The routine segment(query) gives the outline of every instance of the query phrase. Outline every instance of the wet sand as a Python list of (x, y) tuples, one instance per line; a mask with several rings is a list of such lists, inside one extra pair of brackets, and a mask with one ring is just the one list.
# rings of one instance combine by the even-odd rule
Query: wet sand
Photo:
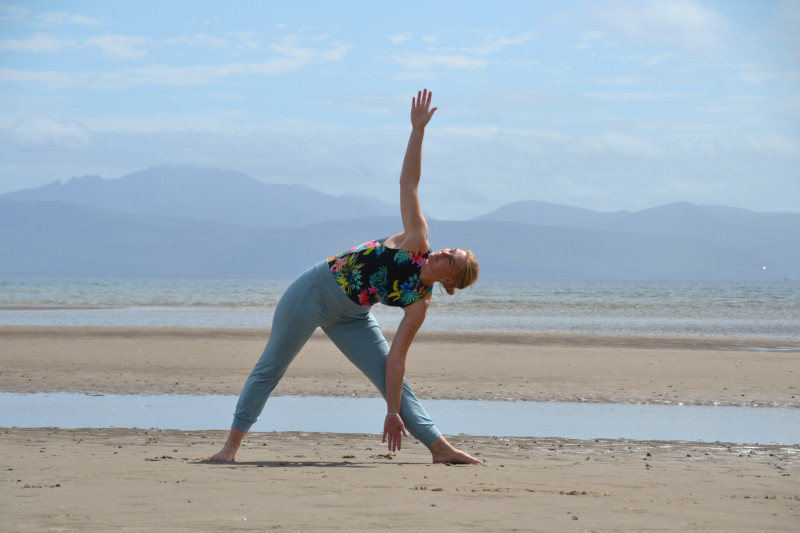
[[(547, 334), (447, 333), (422, 331), (412, 347), (407, 358), (407, 378), (420, 398), (549, 401), (570, 401), (752, 405), (800, 407), (800, 340)], [(151, 328), (89, 328), (0, 326), (0, 390), (7, 392), (77, 392), (131, 394), (239, 394), (245, 379), (260, 355), (268, 337), (267, 330)], [(315, 395), (377, 397), (376, 391), (322, 333), (315, 334), (294, 362), (276, 390), (275, 395)]]
[[(534, 531), (794, 531), (800, 521), (800, 446), (753, 446), (716, 443), (594, 441), (530, 438), (450, 437), (453, 443), (487, 461), (478, 467), (432, 465), (425, 447), (409, 438), (400, 453), (390, 455), (381, 444), (377, 420), (376, 435), (275, 433), (250, 433), (234, 464), (214, 464), (205, 460), (223, 444), (224, 432), (117, 429), (0, 428), (0, 513), (6, 531), (202, 531), (279, 529), (293, 531), (353, 530)], [(408, 359), (408, 378), (421, 398), (594, 401), (783, 406), (799, 408), (797, 394), (800, 354), (797, 339), (784, 340), (523, 334), (455, 334), (422, 332)], [(237, 394), (266, 341), (267, 331), (183, 329), (0, 327), (0, 392), (37, 392)], [(368, 382), (320, 335), (302, 351), (275, 393), (344, 396), (375, 396)]]

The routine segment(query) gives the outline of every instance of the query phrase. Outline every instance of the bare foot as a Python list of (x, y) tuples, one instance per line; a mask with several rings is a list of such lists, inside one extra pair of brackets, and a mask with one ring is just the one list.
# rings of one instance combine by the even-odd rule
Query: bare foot
[(231, 450), (227, 445), (224, 448), (210, 458), (210, 460), (215, 461), (219, 461), (234, 462), (237, 449)]
[(222, 449), (216, 454), (211, 457), (210, 460), (215, 461), (224, 461), (231, 462), (235, 461), (235, 456), (239, 448), (246, 433), (245, 432), (235, 428), (231, 428), (227, 439)]
[(455, 448), (442, 436), (430, 444), (429, 449), (432, 453), (433, 463), (438, 464), (482, 464), (483, 461), (472, 456)]
[(439, 454), (433, 454), (433, 463), (438, 464), (482, 464), (483, 461), (457, 449), (453, 448), (453, 451), (449, 453)]

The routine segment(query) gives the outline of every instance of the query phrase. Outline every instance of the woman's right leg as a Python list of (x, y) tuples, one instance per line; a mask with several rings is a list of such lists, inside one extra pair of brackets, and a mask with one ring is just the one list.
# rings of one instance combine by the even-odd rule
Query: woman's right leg
[[(364, 319), (353, 320), (334, 324), (323, 328), (323, 330), (349, 360), (367, 376), (385, 399), (386, 395), (385, 381), (386, 369), (386, 360), (389, 350), (389, 346), (383, 335), (377, 322), (371, 314), (367, 314)], [(442, 435), (406, 381), (404, 379), (400, 413), (406, 427), (410, 433), (427, 447)]]
[[(369, 314), (365, 319), (344, 322), (322, 328), (354, 365), (358, 367), (373, 383), (385, 399), (385, 368), (389, 347), (376, 320)], [(434, 463), (477, 464), (483, 462), (453, 447), (439, 431), (406, 381), (404, 380), (400, 413), (401, 418), (409, 432), (429, 449)]]

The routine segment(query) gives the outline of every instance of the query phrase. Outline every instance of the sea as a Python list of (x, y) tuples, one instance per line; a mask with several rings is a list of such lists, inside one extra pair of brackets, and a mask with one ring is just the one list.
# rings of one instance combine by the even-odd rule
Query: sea
[[(713, 337), (718, 336), (800, 339), (800, 281), (611, 281), (581, 280), (482, 280), (473, 287), (451, 296), (434, 288), (434, 297), (423, 331), (465, 331), (687, 336)], [(237, 328), (269, 328), (275, 306), (291, 279), (142, 277), (48, 277), (0, 276), (0, 325)], [(378, 305), (372, 310), (384, 330), (393, 331), (402, 317), (402, 310)]]

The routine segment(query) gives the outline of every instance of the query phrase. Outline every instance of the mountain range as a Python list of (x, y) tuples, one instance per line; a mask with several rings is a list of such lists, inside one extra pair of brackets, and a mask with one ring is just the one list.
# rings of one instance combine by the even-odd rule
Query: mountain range
[[(267, 184), (238, 172), (190, 167), (156, 167), (113, 180), (96, 177), (84, 177), (0, 195), (0, 275), (170, 276), (238, 276), (293, 277), (314, 262), (365, 241), (400, 231), (398, 207), (373, 198), (352, 195), (332, 196), (304, 186)], [(480, 259), (482, 278), (627, 279), (676, 279), (781, 280), (800, 270), (800, 213), (762, 213), (720, 206), (699, 206), (683, 202), (637, 211), (601, 212), (535, 201), (514, 202), (468, 221), (445, 221), (428, 218), (433, 249), (454, 246), (472, 249)]]

